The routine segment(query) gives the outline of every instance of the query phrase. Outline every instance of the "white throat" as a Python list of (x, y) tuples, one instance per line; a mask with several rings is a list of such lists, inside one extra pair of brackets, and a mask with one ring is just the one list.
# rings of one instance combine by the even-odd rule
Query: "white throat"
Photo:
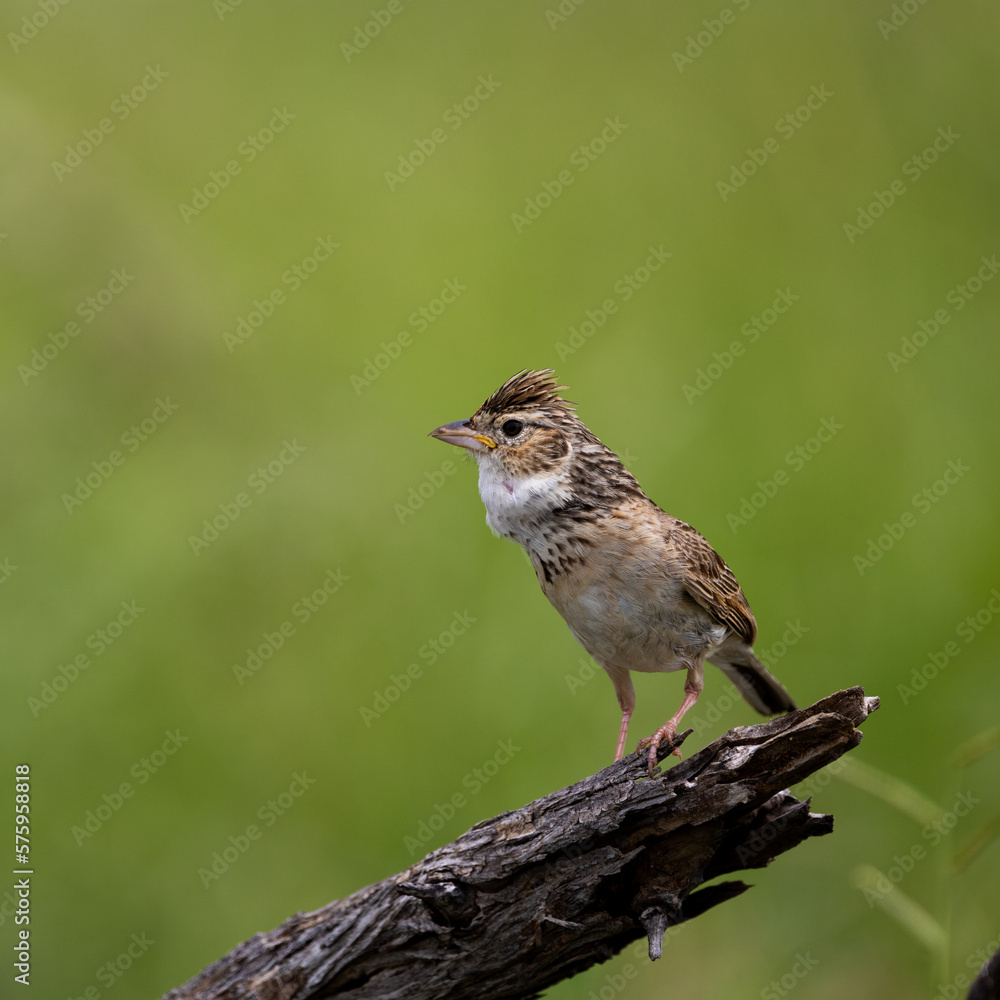
[(479, 491), (487, 512), (486, 522), (495, 535), (513, 539), (527, 547), (531, 537), (537, 530), (537, 524), (547, 513), (566, 504), (571, 497), (558, 475), (544, 474), (527, 477), (515, 477), (506, 472), (499, 463), (484, 455), (479, 464)]

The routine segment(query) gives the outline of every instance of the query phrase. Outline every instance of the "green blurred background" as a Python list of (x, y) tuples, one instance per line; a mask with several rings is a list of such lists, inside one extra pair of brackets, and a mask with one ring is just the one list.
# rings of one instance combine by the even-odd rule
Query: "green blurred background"
[[(701, 529), (736, 571), (758, 617), (761, 650), (801, 705), (853, 683), (884, 699), (855, 757), (949, 811), (960, 791), (979, 800), (938, 843), (914, 816), (840, 776), (816, 789), (815, 808), (836, 814), (835, 835), (807, 843), (751, 878), (753, 891), (682, 928), (653, 967), (632, 949), (548, 994), (587, 998), (632, 964), (624, 996), (761, 997), (794, 987), (799, 997), (927, 996), (969, 971), (1000, 931), (1000, 849), (988, 835), (999, 808), (1000, 751), (956, 764), (958, 747), (997, 724), (998, 562), (996, 445), (999, 284), (983, 260), (997, 253), (997, 17), (995, 4), (733, 4), (572, 3), (433, 4), (367, 1), (337, 4), (17, 2), (5, 8), (2, 68), (3, 464), (4, 758), (33, 767), (34, 984), (45, 997), (158, 996), (256, 932), (396, 872), (480, 820), (579, 779), (609, 762), (619, 719), (613, 691), (542, 596), (522, 552), (488, 533), (472, 467), (425, 433), (470, 412), (521, 367), (554, 367), (587, 424), (623, 458), (655, 501)], [(689, 750), (757, 717), (711, 669)], [(639, 676), (634, 739), (659, 726), (682, 696), (678, 676)], [(917, 845), (926, 853), (877, 905), (858, 888), (859, 865), (889, 872)], [(214, 857), (253, 824), (262, 834), (221, 876), (206, 878)], [(94, 832), (84, 826), (126, 781), (133, 792)], [(906, 689), (933, 653), (947, 662), (919, 691)], [(569, 340), (610, 299), (617, 308), (589, 337)], [(336, 592), (306, 616), (299, 602), (329, 579)], [(409, 688), (392, 704), (377, 700), (413, 662)], [(780, 291), (795, 301), (779, 316), (765, 313)], [(646, 273), (650, 247), (672, 256)], [(464, 803), (430, 830), (456, 792)], [(75, 504), (76, 479), (99, 483)], [(113, 645), (98, 634), (122, 613)], [(271, 644), (259, 669), (246, 651)], [(250, 314), (277, 289), (268, 317)]]

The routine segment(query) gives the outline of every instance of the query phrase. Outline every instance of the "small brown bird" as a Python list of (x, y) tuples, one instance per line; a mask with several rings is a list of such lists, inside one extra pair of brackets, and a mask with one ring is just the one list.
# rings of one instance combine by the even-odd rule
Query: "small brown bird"
[(707, 659), (725, 673), (752, 707), (766, 715), (796, 709), (788, 693), (752, 653), (757, 625), (741, 588), (727, 565), (698, 531), (662, 510), (648, 498), (618, 458), (578, 418), (571, 403), (561, 398), (551, 370), (520, 372), (495, 391), (470, 418), (441, 426), (429, 435), (470, 451), (479, 466), (479, 488), (492, 532), (520, 543), (530, 558), (543, 591), (567, 623), (574, 636), (611, 677), (622, 712), (615, 760), (622, 758), (636, 694), (629, 673), (687, 671), (682, 706), (654, 735), (639, 742), (640, 749), (648, 745), (648, 769), (652, 776), (660, 742), (673, 737), (684, 714), (695, 704), (704, 685), (703, 662)]

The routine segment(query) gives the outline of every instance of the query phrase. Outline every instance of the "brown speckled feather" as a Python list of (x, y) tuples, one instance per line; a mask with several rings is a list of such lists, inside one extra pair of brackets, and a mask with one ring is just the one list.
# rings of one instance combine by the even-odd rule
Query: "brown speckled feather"
[(755, 642), (757, 630), (754, 617), (740, 585), (727, 565), (702, 535), (690, 525), (673, 517), (673, 526), (665, 533), (669, 553), (685, 567), (683, 582), (685, 590), (718, 622), (725, 625), (750, 646)]

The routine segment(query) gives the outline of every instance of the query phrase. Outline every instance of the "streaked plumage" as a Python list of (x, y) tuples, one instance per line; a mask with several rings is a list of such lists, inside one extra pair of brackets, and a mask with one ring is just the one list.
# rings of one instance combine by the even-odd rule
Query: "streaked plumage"
[(648, 740), (650, 774), (655, 766), (657, 744), (671, 735), (702, 689), (704, 659), (721, 668), (753, 707), (765, 715), (795, 708), (786, 691), (751, 652), (757, 627), (746, 598), (731, 571), (702, 535), (652, 502), (620, 461), (578, 418), (571, 403), (561, 398), (551, 370), (520, 372), (493, 393), (468, 420), (445, 425), (430, 433), (439, 439), (468, 449), (479, 463), (479, 490), (487, 511), (487, 523), (496, 534), (519, 542), (530, 557), (543, 592), (566, 621), (575, 637), (611, 677), (623, 713), (615, 759), (621, 758), (635, 698), (629, 671), (654, 672), (687, 671), (685, 698), (678, 712)]

